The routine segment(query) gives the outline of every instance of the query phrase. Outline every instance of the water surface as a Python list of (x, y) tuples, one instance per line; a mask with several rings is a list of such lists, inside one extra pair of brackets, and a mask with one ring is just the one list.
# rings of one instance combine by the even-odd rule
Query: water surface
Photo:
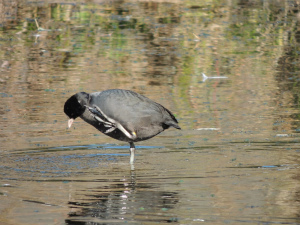
[[(257, 224), (300, 224), (299, 213), (299, 130), (299, 92), (299, 6), (293, 1), (213, 1), (131, 1), (47, 2), (13, 1), (1, 4), (0, 33), (0, 114), (0, 223), (6, 225), (29, 224)], [(138, 143), (134, 168), (129, 165), (129, 144), (110, 139), (78, 118), (71, 129), (67, 129), (67, 118), (63, 111), (64, 101), (78, 91), (94, 92), (110, 88), (121, 88), (136, 91), (160, 103), (172, 111), (178, 120), (182, 130), (170, 129), (152, 139)]]

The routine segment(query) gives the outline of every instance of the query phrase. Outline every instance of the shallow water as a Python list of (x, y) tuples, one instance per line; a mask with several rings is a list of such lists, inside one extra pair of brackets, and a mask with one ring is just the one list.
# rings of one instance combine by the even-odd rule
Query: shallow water
[(130, 169), (128, 161), (129, 157), (128, 150), (123, 147), (106, 145), (68, 146), (57, 148), (50, 148), (28, 149), (10, 153), (1, 157), (1, 169), (2, 185), (1, 189), (2, 201), (5, 202), (6, 219), (16, 224), (72, 224), (135, 223), (165, 223), (174, 222), (182, 224), (196, 224), (203, 222), (210, 224), (237, 224), (241, 223), (250, 224), (281, 224), (296, 224), (300, 221), (295, 216), (298, 210), (297, 191), (299, 184), (297, 173), (299, 169), (299, 162), (295, 159), (299, 151), (299, 147), (295, 143), (279, 141), (277, 142), (255, 142), (250, 144), (237, 142), (191, 147), (179, 147), (169, 148), (140, 146), (137, 151), (137, 159), (134, 170)]
[[(29, 224), (203, 224), (300, 224), (299, 210), (300, 170), (299, 120), (300, 116), (299, 37), (299, 6), (293, 1), (236, 1), (150, 1), (131, 2), (127, 1), (62, 2), (56, 3), (46, 1), (1, 3), (0, 50), (0, 224), (8, 225)], [(78, 91), (94, 92), (110, 88), (123, 88), (138, 92), (162, 104), (174, 113), (183, 130), (169, 129), (149, 140), (137, 143), (135, 166), (129, 165), (129, 145), (105, 136), (78, 118), (71, 129), (67, 129), (67, 118), (63, 112), (64, 101)]]

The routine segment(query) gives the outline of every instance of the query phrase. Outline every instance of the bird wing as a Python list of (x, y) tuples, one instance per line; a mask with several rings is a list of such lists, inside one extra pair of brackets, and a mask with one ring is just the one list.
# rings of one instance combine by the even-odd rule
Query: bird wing
[(169, 111), (159, 104), (154, 102), (142, 95), (126, 90), (113, 89), (101, 92), (91, 93), (90, 96), (89, 106), (94, 108), (98, 110), (108, 122), (112, 123), (128, 137), (135, 140), (136, 135), (136, 131), (142, 127), (149, 127), (149, 125), (155, 126), (160, 125), (166, 120), (166, 113), (170, 118)]

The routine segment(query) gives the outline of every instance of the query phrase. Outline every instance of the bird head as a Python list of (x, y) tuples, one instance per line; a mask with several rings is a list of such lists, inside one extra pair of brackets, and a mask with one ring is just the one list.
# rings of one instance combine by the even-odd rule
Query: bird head
[(90, 95), (84, 92), (79, 92), (72, 96), (65, 102), (64, 109), (65, 114), (70, 118), (68, 121), (68, 127), (70, 128), (75, 119), (83, 114), (85, 110), (85, 105), (87, 104), (89, 96)]

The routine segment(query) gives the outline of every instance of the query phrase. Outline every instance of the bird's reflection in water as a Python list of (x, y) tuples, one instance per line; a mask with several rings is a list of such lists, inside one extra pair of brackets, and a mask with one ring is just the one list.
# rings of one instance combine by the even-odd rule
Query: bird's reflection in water
[(177, 217), (171, 211), (178, 201), (178, 196), (177, 192), (168, 192), (159, 190), (158, 183), (150, 183), (145, 180), (137, 182), (136, 177), (136, 171), (131, 170), (130, 175), (119, 181), (104, 187), (95, 188), (89, 191), (89, 194), (85, 195), (85, 200), (81, 200), (69, 202), (69, 205), (72, 210), (69, 214), (65, 224), (104, 224), (111, 223), (144, 221), (159, 222), (177, 222)]

